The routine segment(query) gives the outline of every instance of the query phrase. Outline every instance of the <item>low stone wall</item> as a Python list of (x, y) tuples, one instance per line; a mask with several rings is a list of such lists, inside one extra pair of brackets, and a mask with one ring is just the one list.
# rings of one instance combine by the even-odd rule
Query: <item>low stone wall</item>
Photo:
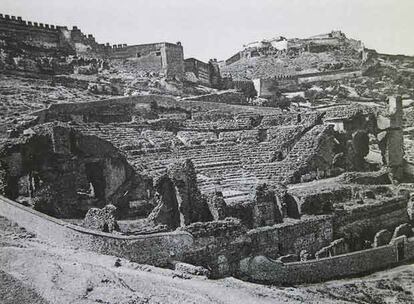
[(345, 78), (360, 77), (362, 76), (362, 71), (358, 70), (351, 71), (347, 70), (343, 71), (339, 70), (339, 71), (326, 72), (326, 73), (322, 72), (314, 75), (310, 74), (299, 75), (298, 80), (298, 84), (304, 83), (308, 83), (320, 81), (331, 81), (343, 79)]
[(125, 258), (135, 262), (155, 265), (160, 266), (166, 266), (170, 260), (180, 260), (185, 252), (193, 245), (193, 237), (188, 232), (181, 232), (159, 233), (148, 235), (126, 236), (112, 234), (99, 232), (76, 226), (46, 215), (21, 205), (0, 195), (0, 216), (6, 217), (10, 220), (15, 222), (29, 231), (38, 235), (39, 237), (61, 245), (78, 247), (84, 249)]
[(279, 261), (272, 260), (263, 256), (258, 256), (242, 260), (240, 264), (240, 271), (241, 277), (250, 281), (274, 284), (288, 284), (311, 283), (319, 282), (338, 278), (361, 275), (387, 268), (414, 258), (414, 238), (407, 239), (404, 235), (395, 239), (388, 245), (341, 255), (314, 260), (289, 263), (283, 263)]
[(193, 101), (203, 101), (217, 103), (223, 103), (241, 105), (246, 105), (248, 104), (246, 96), (242, 93), (234, 90), (230, 90), (226, 91), (222, 91), (218, 93), (215, 93), (185, 98), (184, 100)]
[[(52, 121), (64, 121), (91, 122), (101, 122), (106, 123), (131, 121), (133, 115), (139, 112), (139, 108), (146, 104), (148, 107), (154, 102), (160, 107), (167, 109), (178, 109), (189, 112), (205, 111), (209, 111), (213, 110), (232, 115), (239, 113), (251, 112), (260, 115), (280, 114), (280, 110), (275, 108), (262, 107), (258, 107), (236, 104), (223, 103), (216, 101), (214, 102), (204, 101), (203, 96), (193, 98), (195, 99), (200, 98), (205, 102), (200, 103), (198, 100), (178, 100), (170, 96), (154, 95), (143, 95), (141, 96), (119, 97), (102, 100), (78, 103), (66, 103), (52, 104), (46, 109), (33, 112), (30, 114), (38, 118), (32, 124), (39, 124)], [(240, 93), (234, 92), (230, 92), (230, 94), (235, 94), (238, 99), (241, 95), (243, 100), (246, 98)], [(224, 96), (228, 93), (224, 91)]]

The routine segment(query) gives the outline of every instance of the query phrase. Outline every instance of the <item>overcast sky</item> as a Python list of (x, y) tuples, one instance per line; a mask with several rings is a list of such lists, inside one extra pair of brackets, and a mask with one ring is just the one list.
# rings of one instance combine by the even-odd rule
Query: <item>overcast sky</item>
[(86, 34), (93, 33), (98, 42), (137, 44), (162, 41), (173, 42), (181, 41), (184, 47), (185, 57), (196, 57), (203, 60), (211, 58), (224, 59), (234, 54), (246, 43), (280, 35), (290, 38), (296, 37), (302, 38), (317, 34), (329, 32), (333, 29), (340, 29), (350, 37), (364, 41), (366, 46), (385, 53), (414, 55), (414, 0), (145, 0), (0, 0), (0, 13), (21, 16), (26, 20), (58, 25), (77, 26)]

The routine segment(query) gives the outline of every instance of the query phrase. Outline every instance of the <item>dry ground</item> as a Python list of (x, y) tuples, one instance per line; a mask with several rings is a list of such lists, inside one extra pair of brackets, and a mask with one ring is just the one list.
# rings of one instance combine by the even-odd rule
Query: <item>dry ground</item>
[(0, 219), (0, 303), (120, 303), (124, 304), (145, 303), (295, 303), (414, 303), (414, 265), (406, 265), (358, 279), (339, 280), (326, 283), (305, 286), (287, 287), (264, 286), (245, 282), (232, 278), (217, 280), (209, 280), (203, 277), (192, 277), (169, 270), (138, 264), (122, 259), (120, 268), (115, 266), (116, 257), (97, 254), (74, 248), (61, 248), (41, 240), (3, 218)]

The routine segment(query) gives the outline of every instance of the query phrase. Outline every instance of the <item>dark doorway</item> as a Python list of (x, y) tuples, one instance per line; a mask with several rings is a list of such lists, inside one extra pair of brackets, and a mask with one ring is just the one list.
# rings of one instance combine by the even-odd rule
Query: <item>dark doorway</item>
[(102, 162), (92, 162), (90, 163), (86, 163), (85, 165), (87, 178), (88, 180), (92, 185), (95, 193), (95, 197), (99, 199), (105, 199), (105, 180), (103, 172), (104, 171), (104, 167)]
[(404, 260), (405, 256), (404, 249), (404, 242), (399, 242), (397, 245), (397, 260), (399, 261)]

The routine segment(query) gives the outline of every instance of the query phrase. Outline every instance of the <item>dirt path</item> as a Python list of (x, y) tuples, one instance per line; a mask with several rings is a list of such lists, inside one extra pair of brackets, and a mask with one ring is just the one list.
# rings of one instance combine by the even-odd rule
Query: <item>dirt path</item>
[(171, 270), (163, 269), (122, 260), (120, 268), (115, 266), (116, 257), (93, 253), (74, 248), (60, 248), (44, 242), (4, 219), (0, 218), (0, 270), (2, 287), (7, 286), (0, 294), (3, 303), (119, 303), (123, 304), (146, 303), (230, 303), (242, 304), (247, 303), (374, 303), (382, 304), (389, 303), (414, 303), (414, 265), (407, 265), (359, 279), (342, 280), (313, 285), (287, 288), (267, 286), (245, 282), (232, 278), (217, 280), (209, 280), (203, 277), (187, 277)]

